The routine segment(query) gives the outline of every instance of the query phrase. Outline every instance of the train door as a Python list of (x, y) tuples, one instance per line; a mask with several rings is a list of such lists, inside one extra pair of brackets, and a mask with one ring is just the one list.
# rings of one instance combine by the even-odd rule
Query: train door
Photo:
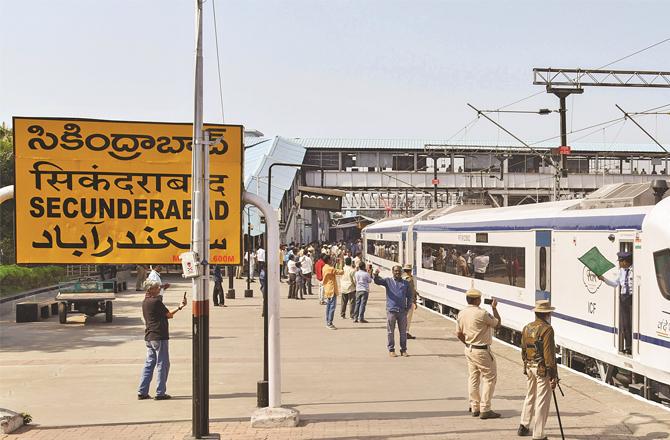
[(551, 230), (544, 230), (542, 231), (536, 231), (535, 264), (535, 300), (547, 300), (551, 301)]
[[(632, 282), (637, 280), (632, 274), (627, 278), (628, 271), (624, 270), (624, 282), (617, 290), (618, 326), (618, 347), (618, 351), (625, 354), (632, 355), (632, 348), (633, 322), (634, 310), (639, 309), (639, 297), (638, 293), (640, 290), (639, 282)], [(619, 252), (631, 253), (631, 262), (628, 270), (634, 273), (633, 269), (634, 255), (634, 240), (627, 238), (621, 238), (619, 241)], [(635, 324), (640, 325), (636, 321)]]

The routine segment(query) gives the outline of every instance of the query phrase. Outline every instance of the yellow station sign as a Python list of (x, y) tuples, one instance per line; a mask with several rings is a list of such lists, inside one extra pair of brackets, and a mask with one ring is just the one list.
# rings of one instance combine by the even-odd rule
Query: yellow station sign
[[(190, 248), (190, 226), (192, 209), (191, 150), (193, 129), (191, 124), (108, 121), (85, 119), (15, 117), (13, 121), (15, 149), (16, 257), (18, 263), (121, 264), (179, 264), (178, 256)], [(223, 137), (221, 142), (210, 145), (210, 263), (232, 265), (241, 264), (241, 203), (243, 171), (243, 127), (238, 125), (206, 125), (203, 130), (208, 131), (212, 140)]]

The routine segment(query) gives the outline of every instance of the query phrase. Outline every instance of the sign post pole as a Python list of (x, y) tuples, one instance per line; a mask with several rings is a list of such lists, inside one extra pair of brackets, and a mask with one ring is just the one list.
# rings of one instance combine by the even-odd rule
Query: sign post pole
[(195, 438), (200, 439), (209, 434), (209, 335), (208, 306), (209, 276), (208, 272), (209, 240), (209, 175), (209, 145), (203, 138), (203, 67), (202, 44), (202, 0), (196, 0), (196, 46), (194, 115), (192, 153), (192, 201), (193, 211), (191, 223), (191, 251), (195, 253), (199, 265), (198, 276), (192, 279), (193, 296), (192, 300), (193, 364), (193, 400), (192, 433)]

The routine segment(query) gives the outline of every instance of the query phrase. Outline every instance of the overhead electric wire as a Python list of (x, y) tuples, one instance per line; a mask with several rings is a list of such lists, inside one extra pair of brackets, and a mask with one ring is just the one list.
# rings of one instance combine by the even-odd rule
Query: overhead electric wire
[(608, 67), (611, 65), (619, 62), (650, 49), (666, 42), (670, 41), (670, 37), (644, 48), (625, 56), (609, 63), (597, 68), (596, 70), (605, 69), (603, 68)]
[(575, 142), (588, 137), (598, 132), (606, 130), (619, 124), (623, 124), (621, 126), (622, 129), (625, 124), (626, 120), (623, 118), (601, 128), (597, 128), (597, 129), (574, 139), (572, 140)]
[[(670, 37), (665, 39), (639, 50), (610, 62), (596, 69), (599, 70), (617, 63), (638, 54), (669, 41), (670, 41)], [(495, 111), (498, 111), (530, 99), (536, 96), (546, 93), (544, 90), (532, 94), (500, 107)], [(479, 115), (447, 139), (448, 142), (475, 122), (479, 120)], [(618, 118), (618, 119), (577, 130), (569, 132), (568, 134), (574, 133), (592, 128), (599, 125), (603, 125), (612, 122), (621, 120), (624, 118)], [(532, 145), (554, 139), (559, 138), (561, 135), (553, 137), (547, 139), (531, 143)], [(571, 121), (571, 127), (572, 125), (572, 119)]]
[[(626, 117), (621, 117), (614, 119), (595, 124), (575, 130), (570, 131), (566, 134), (572, 134), (577, 133), (605, 125), (615, 122), (623, 121)], [(530, 145), (537, 145), (537, 144), (560, 138), (560, 135), (550, 137), (536, 141), (530, 143)], [(662, 108), (670, 106), (670, 104), (667, 104), (660, 106), (646, 110), (640, 113), (641, 115), (648, 114), (653, 114), (646, 112), (651, 112)]]
[(222, 84), (221, 65), (219, 51), (218, 36), (217, 21), (216, 17), (215, 6), (216, 0), (212, 0), (214, 27), (217, 61), (218, 75), (219, 87), (220, 101), (221, 109), (222, 123), (225, 123), (224, 110), (224, 105), (222, 89)]

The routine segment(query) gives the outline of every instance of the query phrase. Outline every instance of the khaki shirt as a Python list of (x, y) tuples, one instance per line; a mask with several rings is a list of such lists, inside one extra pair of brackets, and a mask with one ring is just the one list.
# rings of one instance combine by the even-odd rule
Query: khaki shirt
[(459, 312), (457, 319), (458, 331), (465, 335), (465, 343), (473, 345), (490, 345), (492, 342), (492, 334), (491, 330), (499, 324), (498, 320), (481, 308), (473, 305), (469, 305)]
[[(538, 366), (538, 374), (541, 378), (547, 376), (551, 378), (557, 377), (557, 373), (555, 349), (554, 331), (551, 325), (539, 318), (535, 318), (537, 319), (523, 328), (521, 337), (522, 359), (526, 367)], [(535, 344), (538, 339), (542, 339), (542, 353), (536, 353), (536, 348)]]
[(403, 273), (402, 278), (408, 281), (410, 286), (410, 289), (412, 293), (412, 298), (413, 304), (417, 304), (417, 297), (418, 295), (414, 284), (414, 280), (412, 275), (407, 273)]

